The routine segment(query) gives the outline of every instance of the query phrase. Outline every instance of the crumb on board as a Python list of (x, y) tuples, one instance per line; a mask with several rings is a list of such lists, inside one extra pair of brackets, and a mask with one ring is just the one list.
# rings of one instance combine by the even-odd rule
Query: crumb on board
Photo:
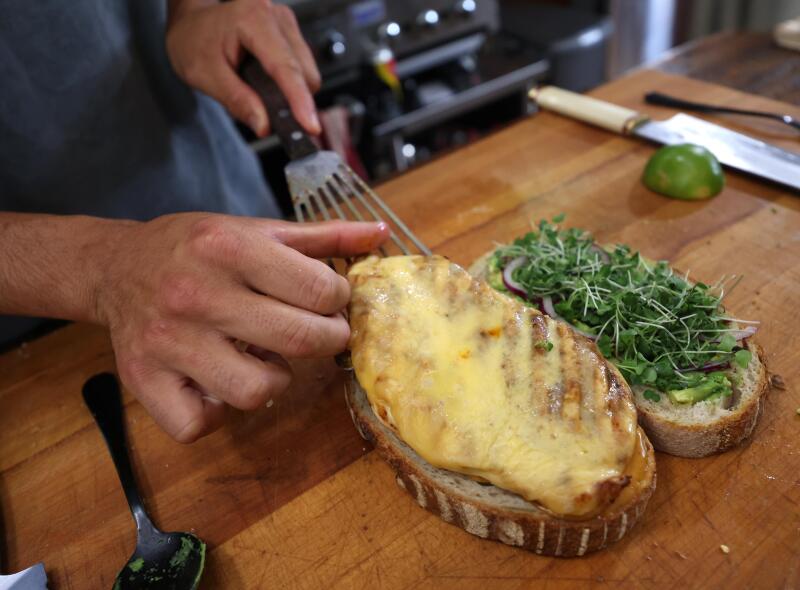
[(274, 400), (271, 399), (266, 402), (266, 406), (267, 408), (271, 408), (274, 404)]
[(730, 552), (730, 547), (724, 544), (722, 544), (720, 545), (720, 550), (725, 554), (729, 554)]
[(781, 375), (776, 374), (772, 374), (769, 378), (769, 384), (773, 387), (780, 390), (785, 390), (786, 388), (785, 382)]

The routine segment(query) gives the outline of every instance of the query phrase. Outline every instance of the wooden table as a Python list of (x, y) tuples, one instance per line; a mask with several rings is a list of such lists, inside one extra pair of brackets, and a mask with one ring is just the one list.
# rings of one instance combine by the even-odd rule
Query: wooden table
[(771, 33), (747, 32), (722, 32), (684, 44), (670, 51), (653, 66), (663, 71), (706, 81), (796, 105), (800, 103), (800, 52), (780, 47), (773, 41)]
[[(725, 274), (742, 273), (744, 278), (727, 303), (739, 315), (764, 321), (757, 339), (768, 349), (770, 368), (784, 377), (788, 389), (773, 392), (751, 444), (720, 456), (695, 461), (658, 455), (658, 487), (642, 521), (619, 545), (585, 558), (569, 560), (547, 558), (473, 537), (425, 512), (395, 484), (391, 471), (356, 434), (344, 405), (340, 378), (328, 361), (297, 365), (298, 384), (259, 412), (232, 414), (224, 429), (189, 447), (170, 442), (130, 396), (125, 403), (133, 456), (143, 491), (157, 522), (169, 530), (194, 530), (210, 544), (204, 588), (509, 588), (625, 587), (658, 589), (680, 587), (797, 588), (800, 584), (800, 417), (794, 412), (800, 405), (800, 198), (781, 189), (731, 172), (724, 193), (709, 202), (692, 203), (669, 200), (648, 192), (638, 180), (652, 146), (543, 113), (380, 187), (381, 194), (434, 250), (465, 265), (494, 244), (524, 233), (534, 221), (566, 211), (568, 224), (591, 229), (601, 242), (623, 241), (710, 280)], [(99, 328), (75, 324), (0, 357), (0, 503), (5, 530), (3, 554), (12, 571), (44, 559), (53, 588), (107, 588), (134, 547), (134, 528), (103, 442), (80, 398), (80, 386), (93, 372), (114, 368), (108, 336)], [(800, 114), (798, 108), (696, 81), (644, 70), (596, 90), (595, 95), (660, 116), (669, 111), (642, 104), (645, 90), (678, 92), (699, 99)], [(716, 118), (721, 122), (797, 150), (797, 136), (772, 123)]]

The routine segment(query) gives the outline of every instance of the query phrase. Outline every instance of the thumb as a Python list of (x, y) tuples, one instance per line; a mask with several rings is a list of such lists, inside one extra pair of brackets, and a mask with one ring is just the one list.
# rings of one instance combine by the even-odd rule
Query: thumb
[(330, 221), (329, 222), (301, 223), (283, 222), (272, 229), (272, 236), (285, 245), (313, 258), (352, 256), (369, 252), (376, 249), (388, 239), (391, 230), (385, 222), (364, 222)]

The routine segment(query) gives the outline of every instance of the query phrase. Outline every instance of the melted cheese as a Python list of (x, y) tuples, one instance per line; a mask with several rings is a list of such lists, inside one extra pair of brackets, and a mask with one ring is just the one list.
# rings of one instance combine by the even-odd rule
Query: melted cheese
[[(442, 257), (372, 257), (354, 265), (348, 274), (353, 289), (350, 309), (352, 362), (356, 375), (377, 415), (426, 461), (438, 467), (467, 474), (515, 492), (557, 514), (581, 517), (597, 513), (614, 501), (630, 480), (629, 465), (636, 456), (636, 416), (629, 389), (589, 343), (566, 327), (499, 293)], [(553, 349), (546, 351), (545, 340), (553, 342)]]

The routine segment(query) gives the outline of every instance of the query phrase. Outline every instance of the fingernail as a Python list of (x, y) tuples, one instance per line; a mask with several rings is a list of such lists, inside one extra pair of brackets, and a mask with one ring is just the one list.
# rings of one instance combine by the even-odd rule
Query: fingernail
[(315, 133), (321, 133), (321, 124), (316, 111), (312, 111), (310, 116), (312, 126)]
[(388, 224), (382, 221), (377, 224), (377, 228), (378, 232), (372, 236), (370, 245), (368, 249), (372, 250), (376, 248), (382, 244), (386, 239), (388, 235), (390, 230)]
[(212, 405), (220, 406), (221, 405), (225, 405), (223, 401), (215, 397), (208, 395), (204, 395), (203, 394), (202, 399)]
[(260, 136), (263, 125), (261, 115), (257, 112), (252, 112), (246, 121), (255, 134)]

